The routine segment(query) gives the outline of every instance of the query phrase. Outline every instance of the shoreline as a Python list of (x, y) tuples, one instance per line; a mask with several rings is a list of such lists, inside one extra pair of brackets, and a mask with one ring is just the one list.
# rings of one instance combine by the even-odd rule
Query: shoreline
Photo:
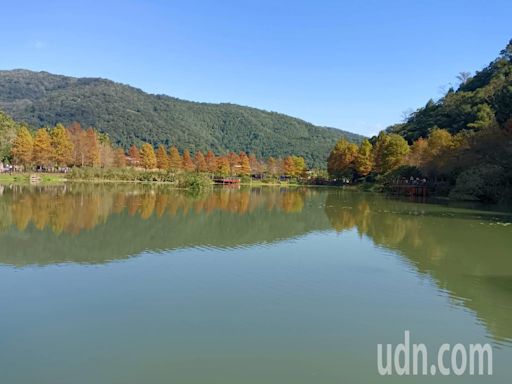
[[(122, 180), (111, 178), (68, 178), (65, 174), (43, 173), (15, 173), (9, 174), (0, 174), (0, 184), (38, 185), (60, 184), (69, 183), (79, 183), (102, 184), (134, 184), (157, 185), (163, 185), (172, 186), (178, 189), (191, 189), (178, 186), (179, 180), (170, 181), (150, 180)], [(315, 186), (317, 185), (282, 182), (263, 182), (258, 179), (253, 181), (242, 181), (233, 186), (254, 187), (292, 187)], [(216, 183), (209, 179), (208, 186), (221, 186), (224, 184)], [(40, 181), (33, 183), (30, 178), (33, 175), (39, 176)], [(200, 174), (181, 174), (187, 177), (193, 177), (195, 176), (204, 177)]]

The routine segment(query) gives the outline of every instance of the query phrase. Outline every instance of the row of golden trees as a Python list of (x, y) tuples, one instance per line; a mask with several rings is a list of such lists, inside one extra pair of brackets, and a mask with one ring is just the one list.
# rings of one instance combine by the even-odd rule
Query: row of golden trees
[(115, 153), (108, 136), (100, 134), (92, 128), (84, 130), (78, 125), (72, 125), (66, 129), (62, 124), (58, 124), (50, 129), (40, 128), (33, 135), (27, 127), (22, 126), (18, 131), (11, 147), (11, 154), (14, 164), (26, 168), (34, 166), (49, 169), (56, 167), (79, 166), (110, 166), (114, 164)]
[(328, 159), (328, 170), (330, 175), (334, 177), (345, 177), (350, 178), (367, 176), (371, 173), (384, 174), (404, 165), (416, 166), (425, 176), (434, 177), (443, 173), (449, 172), (456, 166), (460, 166), (462, 150), (469, 147), (472, 137), (466, 131), (453, 135), (446, 129), (434, 128), (427, 138), (420, 138), (410, 145), (403, 137), (397, 134), (381, 132), (372, 143), (368, 140), (364, 140), (359, 146), (342, 139), (337, 142)]
[(141, 167), (145, 169), (159, 169), (175, 171), (210, 173), (222, 176), (236, 176), (265, 175), (275, 177), (282, 175), (297, 177), (303, 175), (306, 169), (305, 161), (302, 157), (294, 156), (289, 156), (283, 159), (278, 159), (270, 157), (266, 160), (257, 158), (254, 154), (247, 155), (244, 151), (238, 153), (230, 152), (225, 155), (217, 156), (210, 149), (205, 155), (202, 151), (198, 151), (192, 156), (189, 150), (185, 149), (181, 155), (176, 146), (171, 146), (168, 151), (163, 145), (159, 145), (156, 151), (150, 144), (145, 143), (139, 148), (133, 145), (129, 149), (126, 161), (131, 167)]
[(225, 155), (217, 156), (210, 150), (205, 154), (199, 150), (192, 156), (189, 150), (185, 149), (181, 155), (176, 146), (166, 149), (162, 144), (155, 150), (151, 144), (146, 143), (139, 147), (132, 145), (127, 153), (121, 148), (114, 148), (107, 135), (102, 134), (91, 128), (85, 130), (77, 123), (73, 123), (67, 128), (60, 124), (50, 129), (41, 128), (33, 134), (25, 126), (19, 129), (11, 148), (11, 154), (14, 164), (26, 168), (36, 167), (47, 169), (73, 166), (106, 167), (116, 167), (121, 168), (129, 166), (134, 168), (170, 170), (176, 172), (201, 172), (215, 174), (221, 176), (247, 176), (256, 174), (276, 177), (282, 175), (297, 177), (303, 175), (306, 169), (306, 165), (303, 157), (289, 156), (283, 159), (278, 159), (271, 157), (266, 160), (260, 159), (242, 152), (238, 154), (231, 152)]

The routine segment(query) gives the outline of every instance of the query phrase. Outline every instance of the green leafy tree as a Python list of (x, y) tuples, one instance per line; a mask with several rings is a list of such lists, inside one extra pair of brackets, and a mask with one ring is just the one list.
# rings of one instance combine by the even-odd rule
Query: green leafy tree
[(11, 146), (16, 136), (19, 126), (16, 122), (4, 113), (0, 111), (0, 161), (6, 159), (10, 154)]
[(496, 127), (497, 125), (495, 114), (491, 107), (487, 104), (480, 104), (475, 107), (475, 120), (468, 124), (468, 128), (476, 130), (486, 129), (489, 128)]

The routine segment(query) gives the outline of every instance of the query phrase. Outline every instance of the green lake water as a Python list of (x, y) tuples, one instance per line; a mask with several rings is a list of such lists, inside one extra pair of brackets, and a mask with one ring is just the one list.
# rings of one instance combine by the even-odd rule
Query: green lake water
[[(290, 189), (218, 189), (199, 195), (157, 187), (71, 185), (46, 187), (0, 186), (0, 384), (116, 383), (266, 383), (480, 383), (509, 383), (512, 373), (512, 216), (495, 207), (490, 210), (477, 205), (452, 205), (393, 200), (383, 196), (328, 188)], [(442, 343), (492, 343), (494, 373), (491, 377), (380, 376), (377, 369), (377, 344), (402, 343), (405, 329), (410, 331), (412, 342), (425, 343), (433, 357)]]

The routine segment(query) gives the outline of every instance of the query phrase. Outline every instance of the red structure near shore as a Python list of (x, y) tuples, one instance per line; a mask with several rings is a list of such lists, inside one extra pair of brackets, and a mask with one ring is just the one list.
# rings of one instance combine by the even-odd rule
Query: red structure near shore
[(220, 178), (214, 179), (214, 182), (220, 184), (239, 184), (240, 182), (240, 178), (232, 177), (230, 178)]

